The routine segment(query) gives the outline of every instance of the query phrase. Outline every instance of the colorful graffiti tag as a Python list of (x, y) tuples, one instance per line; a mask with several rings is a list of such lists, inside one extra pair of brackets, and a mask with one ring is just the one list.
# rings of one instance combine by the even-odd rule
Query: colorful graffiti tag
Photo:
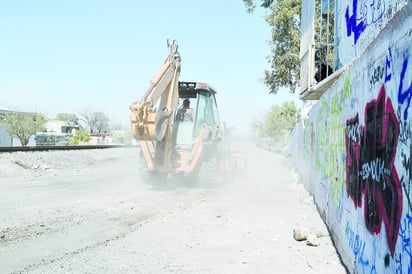
[(399, 134), (399, 123), (390, 98), (386, 98), (385, 86), (382, 86), (377, 99), (370, 101), (365, 107), (365, 122), (363, 127), (359, 123), (359, 114), (346, 122), (346, 133), (345, 137), (346, 147), (346, 177), (347, 181), (346, 190), (357, 208), (362, 208), (362, 201), (364, 201), (364, 216), (367, 229), (372, 233), (379, 234), (382, 226), (382, 220), (386, 230), (388, 245), (392, 256), (394, 255), (395, 247), (397, 241), (402, 211), (402, 189), (394, 163)]

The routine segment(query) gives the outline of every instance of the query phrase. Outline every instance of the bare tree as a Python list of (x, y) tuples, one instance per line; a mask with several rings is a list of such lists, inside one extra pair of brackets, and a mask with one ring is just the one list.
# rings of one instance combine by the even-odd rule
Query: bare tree
[(84, 122), (85, 126), (85, 127), (91, 134), (96, 133), (102, 134), (103, 133), (107, 132), (109, 129), (109, 120), (107, 116), (102, 112), (98, 112), (86, 111), (88, 110), (81, 112), (81, 118), (80, 120)]

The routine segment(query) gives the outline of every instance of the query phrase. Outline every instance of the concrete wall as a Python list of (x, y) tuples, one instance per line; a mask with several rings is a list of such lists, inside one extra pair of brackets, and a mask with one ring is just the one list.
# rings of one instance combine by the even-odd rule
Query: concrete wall
[[(296, 126), (291, 136), (290, 149), (297, 168), (303, 175), (307, 187), (313, 195), (319, 211), (329, 228), (336, 246), (343, 261), (351, 273), (412, 273), (412, 244), (410, 240), (412, 232), (412, 108), (410, 104), (412, 99), (412, 2), (383, 0), (340, 0), (337, 16), (341, 17), (337, 30), (340, 34), (340, 49), (341, 61), (343, 52), (357, 49), (356, 44), (366, 37), (375, 37), (363, 45), (363, 53), (355, 52), (345, 60), (343, 74), (320, 99), (312, 108), (304, 120)], [(379, 4), (386, 9), (371, 10), (368, 14), (374, 24), (365, 24), (362, 28), (357, 29), (359, 21), (346, 22), (353, 14), (352, 5), (362, 3), (369, 9)], [(393, 6), (402, 4), (396, 15)]]

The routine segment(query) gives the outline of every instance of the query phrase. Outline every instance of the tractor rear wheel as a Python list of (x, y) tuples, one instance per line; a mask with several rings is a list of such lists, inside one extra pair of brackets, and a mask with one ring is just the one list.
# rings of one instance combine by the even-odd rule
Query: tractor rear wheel
[(210, 158), (203, 161), (200, 167), (198, 174), (198, 182), (203, 185), (213, 185), (217, 183), (219, 178), (217, 160), (217, 158), (218, 157), (214, 156)]

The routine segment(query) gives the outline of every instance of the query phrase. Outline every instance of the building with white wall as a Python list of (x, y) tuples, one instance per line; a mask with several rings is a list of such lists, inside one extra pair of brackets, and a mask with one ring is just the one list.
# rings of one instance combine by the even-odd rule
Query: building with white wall
[[(290, 148), (297, 169), (303, 176), (305, 185), (313, 195), (319, 211), (330, 231), (336, 247), (343, 261), (350, 273), (412, 273), (412, 108), (412, 2), (403, 0), (304, 0), (302, 5), (301, 80), (301, 99), (312, 103), (312, 107), (292, 132)], [(315, 21), (321, 18), (333, 24), (333, 39), (325, 41), (315, 30)], [(332, 65), (332, 73), (319, 81), (313, 80), (317, 65), (323, 61)], [(326, 42), (330, 46), (326, 61), (318, 56), (324, 56)], [(323, 7), (318, 15), (315, 5), (320, 2)], [(316, 55), (316, 50), (324, 50), (322, 54)], [(334, 8), (324, 10), (328, 6)]]

